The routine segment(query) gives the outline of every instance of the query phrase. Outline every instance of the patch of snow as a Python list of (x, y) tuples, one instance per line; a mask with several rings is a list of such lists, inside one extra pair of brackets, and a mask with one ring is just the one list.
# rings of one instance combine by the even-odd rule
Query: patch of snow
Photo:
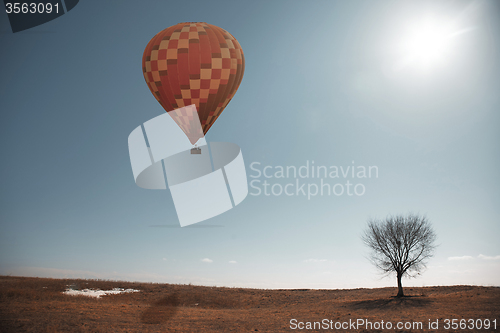
[(118, 288), (114, 288), (111, 290), (98, 290), (89, 289), (77, 290), (69, 288), (67, 290), (62, 293), (67, 295), (76, 296), (80, 295), (85, 296), (99, 298), (102, 296), (114, 294), (129, 293), (134, 292), (138, 292), (141, 290), (128, 289)]

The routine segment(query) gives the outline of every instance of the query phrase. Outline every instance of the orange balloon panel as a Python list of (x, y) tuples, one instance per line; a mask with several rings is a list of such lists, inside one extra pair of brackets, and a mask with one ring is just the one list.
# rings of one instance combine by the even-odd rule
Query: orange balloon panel
[(188, 22), (175, 25), (165, 29), (152, 38), (144, 51), (142, 63), (144, 76), (149, 88), (155, 97), (167, 112), (192, 104), (196, 105), (204, 135), (207, 132), (233, 97), (241, 82), (244, 70), (244, 57), (242, 49), (236, 39), (225, 30), (213, 25), (202, 22)]

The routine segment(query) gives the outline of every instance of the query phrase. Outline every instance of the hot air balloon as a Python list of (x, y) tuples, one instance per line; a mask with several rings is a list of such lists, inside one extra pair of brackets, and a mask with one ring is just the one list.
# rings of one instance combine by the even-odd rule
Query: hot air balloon
[(206, 134), (233, 97), (241, 82), (244, 71), (244, 57), (243, 52), (237, 40), (225, 30), (216, 26), (202, 22), (188, 22), (175, 25), (163, 30), (151, 39), (145, 49), (142, 61), (143, 73), (147, 84), (156, 99), (182, 129), (193, 145)]

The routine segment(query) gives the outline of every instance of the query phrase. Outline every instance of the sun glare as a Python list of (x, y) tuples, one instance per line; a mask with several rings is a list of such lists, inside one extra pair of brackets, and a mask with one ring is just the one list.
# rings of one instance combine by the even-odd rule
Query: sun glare
[(410, 38), (407, 46), (407, 50), (410, 56), (422, 64), (427, 65), (431, 64), (433, 62), (441, 60), (446, 54), (449, 41), (449, 34), (441, 27), (433, 25), (428, 25), (421, 28), (420, 31), (415, 32)]
[(401, 69), (408, 66), (417, 67), (424, 69), (429, 69), (441, 65), (450, 61), (453, 55), (453, 46), (455, 37), (472, 29), (466, 29), (458, 30), (445, 20), (433, 20), (427, 19), (415, 25), (405, 33), (401, 45), (401, 49), (403, 56), (401, 61), (396, 67)]

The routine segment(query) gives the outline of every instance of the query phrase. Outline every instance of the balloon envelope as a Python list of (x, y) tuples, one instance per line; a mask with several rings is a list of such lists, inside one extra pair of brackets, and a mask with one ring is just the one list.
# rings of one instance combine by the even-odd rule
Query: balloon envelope
[[(182, 118), (173, 116), (169, 111), (195, 104), (203, 132), (205, 135), (225, 108), (234, 95), (242, 80), (244, 69), (244, 57), (243, 52), (237, 40), (225, 30), (213, 25), (202, 22), (189, 22), (178, 24), (165, 29), (152, 38), (146, 47), (142, 58), (143, 73), (148, 86), (155, 97), (165, 110), (170, 113), (177, 122)], [(186, 132), (191, 141), (199, 135)]]
[(176, 109), (168, 112), (168, 113), (186, 135), (193, 146), (199, 139), (204, 137), (204, 136), (196, 108), (196, 107), (193, 103), (192, 105)]

